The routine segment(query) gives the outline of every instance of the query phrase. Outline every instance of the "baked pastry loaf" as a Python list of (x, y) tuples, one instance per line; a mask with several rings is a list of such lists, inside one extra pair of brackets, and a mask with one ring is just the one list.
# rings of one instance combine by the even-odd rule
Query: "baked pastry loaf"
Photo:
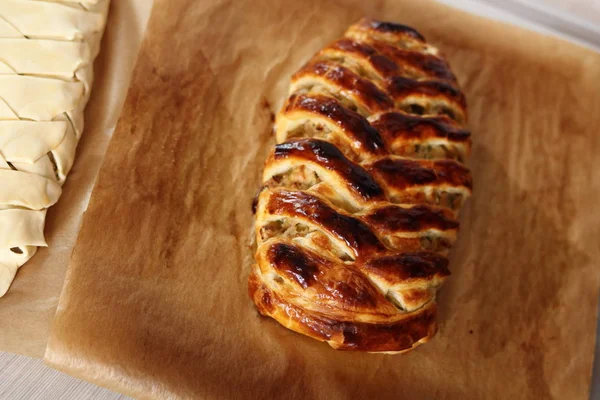
[(84, 129), (83, 112), (90, 94), (93, 74), (93, 62), (99, 50), (110, 0), (1, 0), (0, 11), (0, 298), (6, 293), (18, 269), (33, 256), (39, 246), (45, 246), (44, 229), (46, 210), (60, 199), (62, 185), (73, 164), (77, 143)]
[(257, 252), (249, 280), (249, 293), (261, 314), (272, 317), (287, 328), (327, 343), (337, 349), (393, 353), (406, 351), (429, 340), (436, 332), (436, 292), (449, 274), (447, 254), (457, 235), (459, 209), (471, 192), (471, 175), (464, 163), (470, 152), (470, 132), (464, 128), (467, 118), (466, 103), (455, 78), (439, 51), (413, 29), (399, 24), (364, 19), (348, 29), (343, 37), (318, 53), (292, 77), (289, 97), (276, 118), (277, 143), (266, 161), (262, 188), (255, 202)]

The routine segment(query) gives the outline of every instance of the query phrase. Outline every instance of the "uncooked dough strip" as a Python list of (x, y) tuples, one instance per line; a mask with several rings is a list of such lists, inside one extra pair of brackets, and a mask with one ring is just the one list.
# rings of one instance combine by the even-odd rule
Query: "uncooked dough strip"
[(36, 121), (50, 121), (60, 114), (77, 109), (83, 95), (83, 84), (79, 82), (67, 82), (55, 79), (14, 75), (2, 75), (0, 78), (0, 96), (17, 115), (21, 119), (28, 119)]
[[(59, 181), (58, 174), (55, 166), (47, 155), (38, 160), (33, 164), (17, 162), (12, 162), (11, 164), (17, 171), (26, 172), (44, 177), (55, 181)], [(63, 184), (60, 181), (59, 184)]]
[(100, 13), (93, 13), (64, 5), (42, 1), (6, 0), (2, 0), (2, 7), (0, 11), (0, 16), (23, 35), (29, 38), (41, 38), (61, 40), (81, 40), (85, 37), (102, 31), (104, 24), (104, 16)]
[(20, 162), (32, 164), (59, 146), (65, 137), (67, 130), (67, 123), (63, 121), (45, 121), (41, 122), (33, 121), (0, 121), (0, 152), (7, 161), (12, 162)]
[(53, 162), (55, 165), (58, 179), (61, 184), (63, 184), (74, 162), (75, 155), (78, 142), (78, 138), (70, 121), (67, 124), (67, 129), (63, 141), (55, 148), (51, 151)]
[[(77, 71), (87, 65), (91, 60), (89, 47), (86, 42), (75, 42), (48, 40), (26, 39), (0, 39), (0, 74), (34, 75), (48, 77), (56, 77), (66, 80), (73, 80)], [(24, 53), (28, 57), (23, 57)]]
[(0, 210), (0, 248), (12, 248), (24, 246), (47, 246), (43, 233), (45, 221), (46, 210), (34, 211), (36, 210), (10, 209)]
[(0, 206), (10, 206), (21, 207), (33, 210), (41, 210), (49, 207), (56, 203), (61, 193), (61, 189), (57, 182), (47, 178), (34, 174), (18, 171), (1, 169), (0, 172)]
[(4, 249), (0, 249), (0, 298), (4, 295), (8, 289), (20, 265), (21, 265), (28, 261), (37, 251), (37, 247), (33, 246), (24, 246), (20, 248)]

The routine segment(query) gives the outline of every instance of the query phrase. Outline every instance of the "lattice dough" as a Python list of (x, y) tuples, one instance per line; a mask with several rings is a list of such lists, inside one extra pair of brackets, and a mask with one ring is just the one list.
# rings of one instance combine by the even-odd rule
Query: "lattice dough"
[(436, 332), (436, 292), (449, 274), (447, 252), (455, 240), (458, 228), (458, 211), (471, 192), (471, 174), (463, 163), (470, 153), (470, 132), (463, 127), (467, 119), (466, 102), (448, 65), (436, 48), (428, 44), (416, 30), (402, 25), (365, 19), (347, 29), (344, 37), (318, 53), (292, 77), (289, 97), (276, 118), (277, 144), (266, 161), (263, 177), (263, 187), (256, 200), (256, 262), (249, 277), (249, 292), (260, 313), (272, 317), (287, 328), (327, 343), (337, 349), (393, 353), (407, 351), (430, 339)]
[(43, 233), (46, 210), (57, 202), (61, 194), (61, 188), (73, 164), (78, 141), (84, 129), (83, 112), (90, 94), (93, 77), (93, 62), (98, 53), (108, 12), (109, 0), (56, 1), (52, 0), (1, 0), (0, 13), (0, 298), (6, 293), (18, 269), (33, 256), (38, 246), (47, 246)]

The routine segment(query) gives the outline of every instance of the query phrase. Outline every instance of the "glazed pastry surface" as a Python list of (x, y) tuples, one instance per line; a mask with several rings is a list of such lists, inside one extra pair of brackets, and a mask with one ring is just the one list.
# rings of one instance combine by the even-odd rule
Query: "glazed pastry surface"
[(349, 28), (343, 37), (318, 53), (292, 77), (289, 97), (276, 118), (276, 144), (266, 161), (262, 188), (256, 200), (256, 261), (249, 279), (249, 292), (260, 313), (275, 319), (287, 328), (327, 343), (336, 349), (395, 353), (409, 350), (431, 338), (436, 332), (436, 292), (449, 274), (447, 253), (455, 240), (458, 228), (457, 214), (471, 192), (471, 175), (464, 163), (470, 152), (470, 133), (465, 127), (467, 119), (466, 102), (454, 76), (441, 54), (414, 29), (398, 24), (365, 19)]

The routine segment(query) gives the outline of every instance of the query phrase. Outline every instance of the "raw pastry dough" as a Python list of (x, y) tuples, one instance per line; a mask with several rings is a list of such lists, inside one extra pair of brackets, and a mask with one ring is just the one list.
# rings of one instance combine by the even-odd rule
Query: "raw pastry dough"
[(276, 119), (277, 144), (266, 161), (262, 189), (256, 200), (256, 262), (249, 277), (249, 292), (260, 313), (272, 317), (287, 328), (327, 343), (337, 349), (392, 353), (407, 351), (430, 339), (436, 332), (436, 291), (449, 274), (447, 254), (457, 235), (459, 209), (471, 192), (471, 174), (463, 163), (470, 153), (470, 134), (464, 127), (467, 117), (465, 99), (446, 61), (416, 30), (402, 25), (365, 19), (349, 28), (344, 37), (318, 53), (292, 77), (290, 95)]
[(58, 201), (63, 183), (73, 163), (78, 141), (84, 129), (83, 112), (90, 94), (93, 75), (93, 62), (98, 53), (108, 11), (109, 0), (1, 0), (0, 13), (0, 298), (6, 293), (18, 269), (34, 255), (38, 246), (47, 246), (43, 233), (46, 210)]

